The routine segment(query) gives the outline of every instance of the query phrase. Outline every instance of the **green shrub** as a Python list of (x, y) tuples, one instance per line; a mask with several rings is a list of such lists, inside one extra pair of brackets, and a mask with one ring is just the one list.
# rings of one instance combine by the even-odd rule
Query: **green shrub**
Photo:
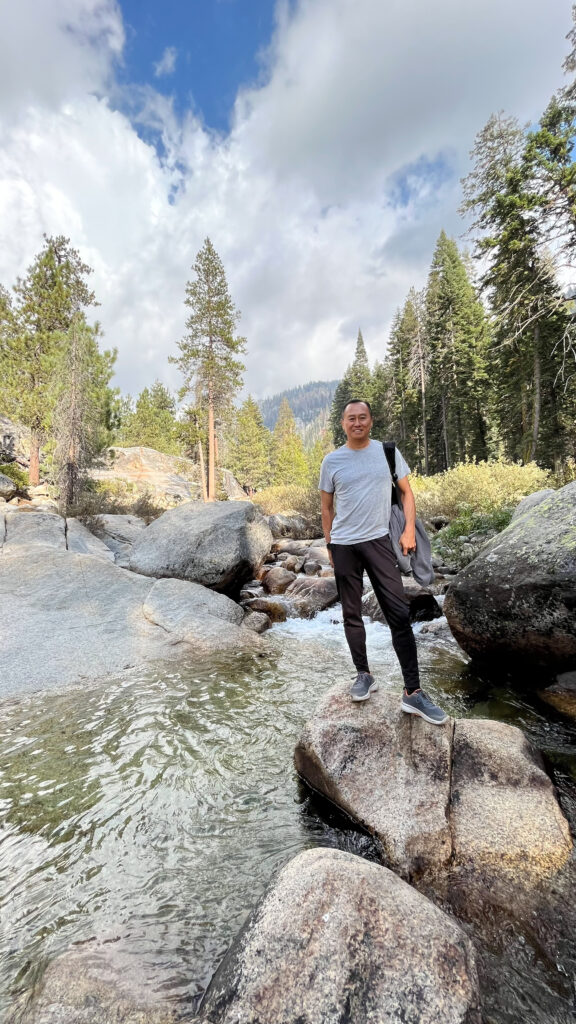
[(160, 515), (165, 509), (155, 503), (153, 496), (148, 492), (141, 493), (133, 484), (125, 484), (120, 481), (105, 482), (101, 481), (89, 481), (88, 486), (84, 487), (75, 505), (68, 510), (68, 515), (78, 518), (94, 533), (98, 533), (98, 517), (106, 514), (136, 515), (149, 523)]
[(263, 514), (268, 515), (278, 514), (287, 515), (298, 515), (303, 517), (321, 532), (321, 511), (319, 491), (314, 487), (308, 487), (293, 485), (280, 485), (269, 487), (257, 492), (253, 499), (254, 503), (260, 508)]
[(21, 468), (17, 463), (11, 463), (4, 465), (0, 465), (0, 473), (12, 480), (18, 488), (18, 492), (24, 492), (29, 486), (29, 478), (28, 473)]
[(550, 473), (533, 463), (522, 465), (504, 460), (490, 462), (462, 463), (443, 473), (432, 476), (411, 478), (411, 483), (416, 499), (418, 514), (425, 520), (441, 515), (452, 521), (458, 520), (465, 534), (481, 528), (474, 523), (487, 516), (489, 520), (501, 510), (504, 520), (522, 498), (533, 492), (552, 485)]

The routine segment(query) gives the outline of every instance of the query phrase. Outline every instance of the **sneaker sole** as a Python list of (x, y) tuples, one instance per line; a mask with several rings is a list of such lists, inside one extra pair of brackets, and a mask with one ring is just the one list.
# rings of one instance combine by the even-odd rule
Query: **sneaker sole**
[(407, 706), (402, 703), (401, 706), (402, 711), (409, 714), (414, 714), (422, 718), (426, 721), (431, 724), (438, 725), (442, 725), (448, 720), (449, 716), (446, 714), (442, 720), (433, 719), (425, 714), (421, 711), (412, 707)]
[(351, 698), (353, 702), (362, 702), (368, 700), (372, 692), (376, 692), (379, 688), (379, 684), (375, 682), (370, 686), (369, 690), (366, 695), (360, 696), (352, 695)]

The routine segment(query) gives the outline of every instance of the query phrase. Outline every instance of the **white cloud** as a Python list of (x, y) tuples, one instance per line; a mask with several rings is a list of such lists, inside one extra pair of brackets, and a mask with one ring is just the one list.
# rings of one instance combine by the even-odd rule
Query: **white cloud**
[(167, 76), (173, 74), (176, 68), (177, 50), (175, 47), (166, 47), (160, 60), (153, 65), (155, 77)]
[[(238, 96), (232, 130), (225, 139), (209, 132), (190, 112), (180, 123), (169, 101), (150, 87), (119, 91), (112, 72), (121, 55), (123, 32), (118, 7), (110, 0), (56, 0), (41, 6), (41, 21), (32, 17), (33, 0), (5, 6), (0, 15), (0, 75), (6, 70), (2, 47), (16, 38), (22, 50), (0, 100), (0, 281), (9, 285), (41, 246), (42, 232), (68, 234), (92, 267), (107, 344), (119, 347), (118, 381), (133, 394), (158, 376), (176, 387), (178, 374), (167, 362), (185, 328), (184, 286), (196, 253), (208, 234), (224, 262), (232, 295), (243, 314), (241, 329), (248, 339), (246, 386), (258, 396), (311, 379), (338, 377), (351, 358), (359, 325), (372, 358), (383, 357), (389, 321), (412, 284), (422, 286), (440, 228), (458, 234), (459, 181), (474, 137), (492, 111), (502, 107), (524, 118), (535, 119), (560, 81), (570, 4), (541, 5), (539, 0), (439, 0), (434, 6), (420, 0), (408, 5), (375, 4), (372, 0), (302, 0), (294, 10), (282, 7), (263, 84)], [(161, 156), (148, 137), (162, 137)]]

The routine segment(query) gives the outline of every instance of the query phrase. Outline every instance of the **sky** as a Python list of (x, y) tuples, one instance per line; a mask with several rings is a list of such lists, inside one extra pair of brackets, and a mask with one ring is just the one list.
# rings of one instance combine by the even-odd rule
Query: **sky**
[(209, 235), (224, 264), (231, 294), (242, 315), (238, 331), (247, 338), (245, 390), (260, 398), (307, 381), (339, 377), (352, 359), (359, 326), (371, 360), (384, 358), (391, 319), (412, 286), (423, 287), (438, 235), (443, 228), (463, 245), (466, 225), (457, 213), (473, 140), (492, 113), (501, 109), (533, 124), (563, 81), (562, 66), (571, 20), (569, 0), (278, 0), (0, 0), (0, 282), (9, 288), (41, 249), (43, 233), (66, 235), (92, 268), (105, 346), (118, 348), (115, 384), (134, 395), (158, 378), (175, 390), (181, 384), (177, 368), (167, 362), (185, 332), (185, 288), (196, 254)]

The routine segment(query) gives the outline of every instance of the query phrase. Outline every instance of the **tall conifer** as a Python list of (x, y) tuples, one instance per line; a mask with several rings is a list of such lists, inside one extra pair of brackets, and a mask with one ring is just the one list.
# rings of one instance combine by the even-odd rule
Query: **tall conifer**
[(186, 336), (178, 344), (180, 356), (171, 359), (179, 368), (184, 378), (181, 397), (191, 393), (200, 398), (207, 410), (208, 456), (208, 500), (215, 499), (215, 470), (216, 460), (215, 421), (232, 403), (235, 395), (241, 386), (244, 365), (237, 357), (245, 351), (245, 339), (234, 335), (240, 316), (229, 294), (224, 267), (209, 238), (206, 239), (193, 265), (195, 280), (187, 283), (185, 303), (191, 310), (186, 323)]

